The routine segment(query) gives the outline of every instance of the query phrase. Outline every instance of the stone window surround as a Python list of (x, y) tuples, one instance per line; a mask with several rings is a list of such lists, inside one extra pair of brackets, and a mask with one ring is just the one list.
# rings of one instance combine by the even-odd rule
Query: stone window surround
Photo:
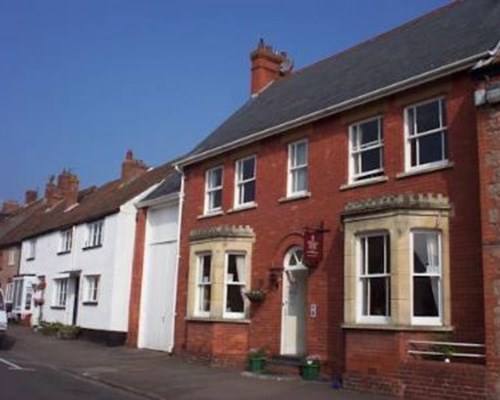
[(420, 195), (418, 196), (390, 196), (376, 200), (370, 200), (347, 206), (344, 215), (344, 261), (345, 265), (344, 282), (345, 297), (344, 308), (344, 322), (346, 326), (367, 326), (366, 322), (361, 322), (359, 316), (358, 267), (356, 260), (356, 244), (358, 235), (373, 232), (387, 231), (390, 236), (391, 260), (391, 315), (388, 322), (379, 326), (405, 329), (410, 326), (417, 326), (412, 316), (412, 266), (410, 250), (411, 232), (417, 229), (440, 231), (442, 240), (442, 287), (441, 322), (438, 326), (451, 326), (449, 240), (449, 218), (450, 208), (446, 198)]
[[(250, 290), (251, 276), (252, 252), (255, 236), (251, 227), (235, 226), (218, 226), (220, 227), (193, 230), (190, 235), (190, 254), (189, 259), (187, 312), (186, 319), (191, 320), (216, 322), (237, 322), (245, 321), (248, 317), (249, 307), (248, 300), (245, 299), (245, 317), (241, 319), (224, 318), (224, 305), (226, 258), (228, 253), (246, 254), (246, 290)], [(209, 315), (201, 317), (195, 313), (196, 303), (197, 277), (198, 256), (208, 253), (212, 254), (211, 281), (211, 307)]]

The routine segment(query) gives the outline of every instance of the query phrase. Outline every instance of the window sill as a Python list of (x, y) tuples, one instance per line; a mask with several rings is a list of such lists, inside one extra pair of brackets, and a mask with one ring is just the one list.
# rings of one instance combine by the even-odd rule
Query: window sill
[(406, 325), (384, 324), (352, 323), (342, 323), (342, 329), (349, 330), (374, 330), (397, 331), (418, 331), (441, 332), (448, 332), (453, 331), (454, 328), (452, 326), (420, 325)]
[(250, 319), (233, 319), (229, 318), (225, 319), (223, 318), (203, 317), (199, 317), (194, 316), (190, 317), (186, 317), (185, 320), (189, 322), (195, 322), (216, 323), (227, 323), (232, 324), (230, 323), (241, 324), (250, 324)]
[(100, 248), (102, 247), (102, 244), (98, 244), (100, 245), (88, 246), (86, 246), (81, 249), (84, 251)]
[(221, 209), (220, 211), (217, 211), (200, 215), (197, 218), (198, 220), (210, 218), (219, 216), (224, 215), (224, 213)]
[(340, 190), (343, 191), (353, 189), (360, 187), (386, 182), (388, 181), (388, 177), (386, 176), (379, 176), (381, 177), (377, 177), (359, 181), (351, 182), (353, 183), (344, 184), (340, 186)]
[(25, 259), (27, 260), (25, 261), (31, 261), (35, 260), (35, 257), (29, 257)]
[(405, 172), (399, 173), (396, 175), (396, 179), (400, 179), (413, 176), (418, 175), (435, 172), (438, 171), (443, 170), (450, 169), (454, 167), (454, 162), (449, 161), (444, 163), (437, 165), (426, 167), (415, 168)]
[(97, 306), (98, 304), (98, 302), (96, 301), (86, 301), (82, 302), (82, 305), (87, 306)]
[(71, 253), (71, 250), (67, 250), (63, 251), (60, 251), (56, 253), (58, 256), (61, 255), (65, 255)]
[(64, 310), (67, 308), (64, 306), (50, 306), (50, 309), (57, 310)]
[(285, 203), (290, 202), (307, 199), (311, 197), (311, 193), (310, 192), (306, 192), (304, 193), (292, 195), (278, 199), (278, 202), (281, 203)]
[(227, 213), (229, 214), (243, 211), (255, 209), (257, 208), (257, 203), (252, 203), (246, 205), (238, 206), (228, 210)]

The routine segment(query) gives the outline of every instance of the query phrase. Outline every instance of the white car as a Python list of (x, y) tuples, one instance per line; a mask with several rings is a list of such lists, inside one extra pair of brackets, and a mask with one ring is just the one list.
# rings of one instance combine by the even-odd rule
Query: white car
[(4, 299), (3, 291), (0, 289), (0, 346), (5, 335), (7, 328), (7, 316), (6, 307)]

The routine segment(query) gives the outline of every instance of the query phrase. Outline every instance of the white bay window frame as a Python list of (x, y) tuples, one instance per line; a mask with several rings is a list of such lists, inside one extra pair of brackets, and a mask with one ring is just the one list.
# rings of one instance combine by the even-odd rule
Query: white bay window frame
[[(390, 236), (388, 232), (380, 231), (359, 234), (356, 241), (357, 265), (358, 274), (359, 274), (357, 294), (358, 301), (357, 312), (359, 322), (374, 323), (379, 323), (384, 324), (390, 322), (391, 312), (391, 277)], [(383, 271), (376, 273), (371, 273), (370, 270), (369, 260), (370, 256), (369, 251), (369, 240), (373, 238), (383, 238)], [(375, 280), (385, 280), (385, 314), (370, 313), (372, 299), (371, 284)]]
[[(197, 253), (196, 289), (194, 315), (198, 317), (209, 317), (211, 312), (212, 304), (211, 296), (212, 294), (212, 279), (213, 257), (210, 252)], [(205, 270), (207, 266), (208, 262), (208, 275)]]
[[(442, 325), (443, 306), (442, 291), (443, 293), (442, 282), (442, 260), (443, 256), (442, 243), (442, 236), (440, 231), (427, 229), (412, 229), (410, 236), (411, 287), (412, 324), (419, 325)], [(416, 293), (416, 280), (428, 279), (432, 285), (427, 288), (431, 290), (432, 300), (435, 304), (437, 315), (416, 315), (416, 303), (415, 299)], [(426, 255), (428, 263), (425, 266), (426, 271), (416, 272), (415, 260), (416, 254), (415, 243), (416, 235), (426, 235)]]
[[(244, 294), (246, 286), (247, 276), (247, 257), (245, 253), (239, 252), (227, 252), (225, 256), (224, 277), (224, 289), (223, 312), (223, 318), (232, 319), (242, 319), (246, 317), (247, 302)], [(243, 305), (243, 311), (234, 311), (229, 308), (229, 298), (231, 295), (230, 291), (234, 291), (234, 289), (239, 290), (239, 294)], [(229, 272), (230, 264), (230, 257), (235, 257), (236, 276), (235, 276)]]

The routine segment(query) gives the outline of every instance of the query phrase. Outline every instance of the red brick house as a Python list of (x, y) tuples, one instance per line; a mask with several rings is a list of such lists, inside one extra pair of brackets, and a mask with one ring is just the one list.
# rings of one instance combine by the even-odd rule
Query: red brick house
[[(348, 50), (293, 73), (288, 57), (261, 42), (251, 56), (251, 99), (177, 164), (184, 172), (184, 206), (182, 211), (175, 351), (219, 362), (242, 363), (250, 349), (261, 348), (292, 360), (312, 355), (321, 357), (322, 373), (343, 380), (344, 386), (413, 397), (494, 397), (499, 380), (499, 363), (495, 347), (500, 334), (495, 309), (500, 293), (497, 280), (498, 202), (495, 182), (498, 154), (498, 105), (491, 85), (500, 36), (500, 1), (468, 0), (453, 3)], [(454, 343), (452, 363), (422, 360), (423, 352), (439, 353), (449, 342)], [(266, 297), (261, 302), (251, 301), (246, 293), (257, 290)]]

